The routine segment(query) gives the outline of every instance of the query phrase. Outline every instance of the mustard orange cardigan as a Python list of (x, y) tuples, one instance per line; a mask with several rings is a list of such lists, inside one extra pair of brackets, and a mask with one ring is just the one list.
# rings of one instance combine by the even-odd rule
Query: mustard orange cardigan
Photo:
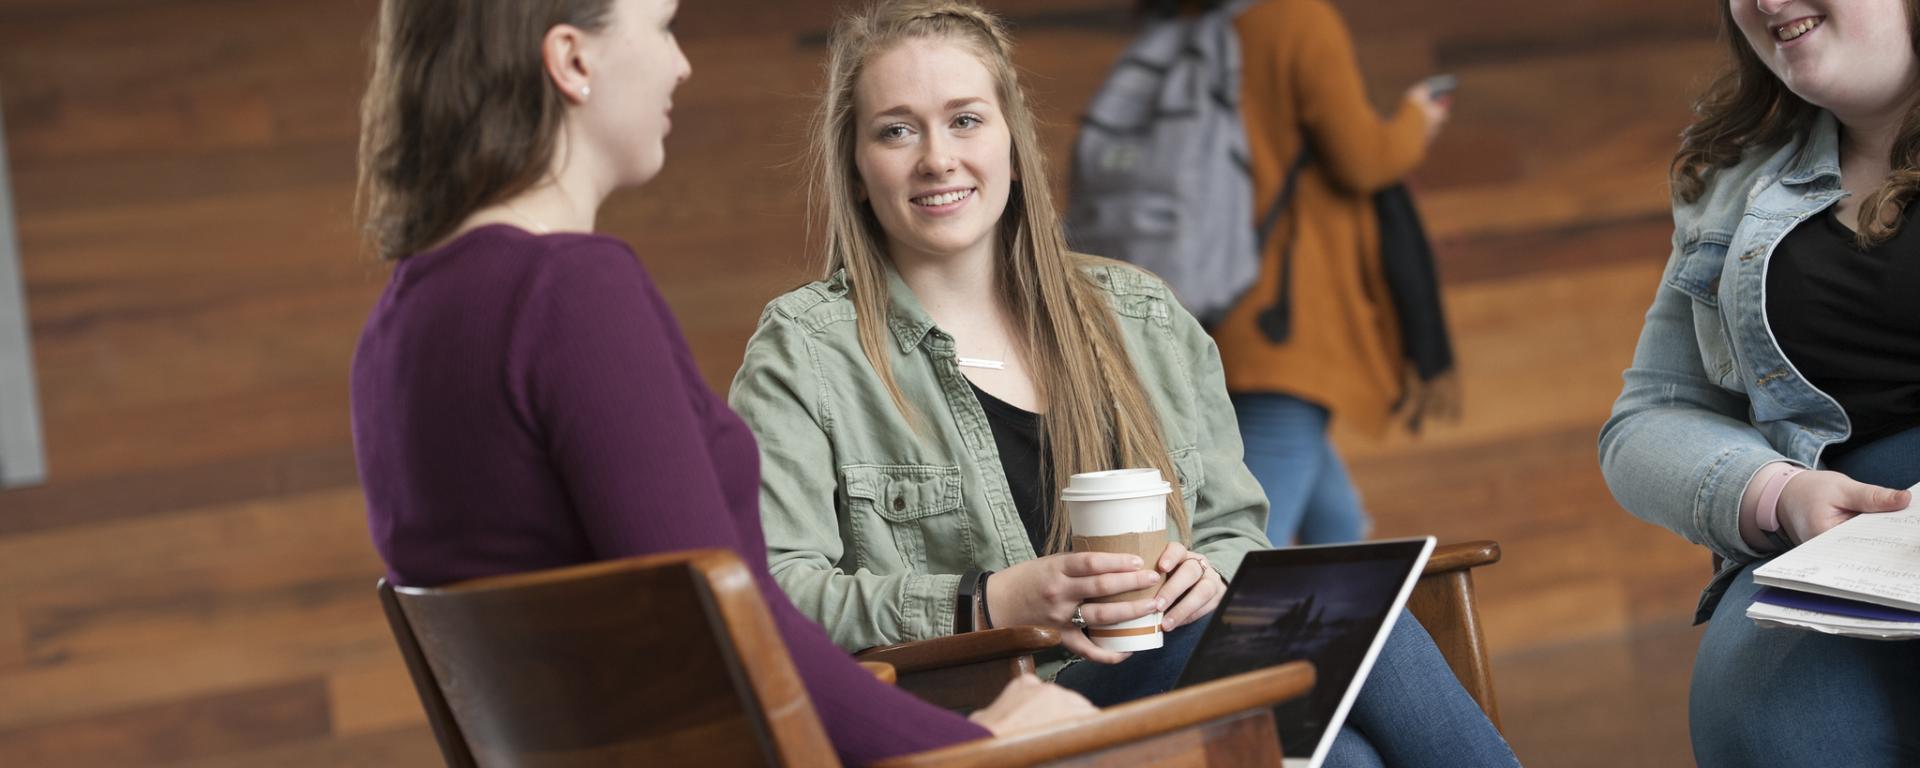
[[(1347, 28), (1326, 0), (1266, 0), (1245, 11), (1236, 21), (1243, 56), (1242, 112), (1249, 138), (1257, 209), (1264, 212), (1279, 193), (1286, 169), (1307, 139), (1315, 159), (1299, 176), (1291, 213), (1283, 217), (1267, 247), (1255, 286), (1215, 329), (1230, 392), (1238, 393), (1279, 392), (1327, 406), (1343, 422), (1373, 436), (1388, 432), (1392, 407), (1400, 395), (1404, 365), (1394, 311), (1382, 272), (1371, 194), (1400, 180), (1420, 162), (1425, 150), (1425, 115), (1405, 100), (1392, 118), (1383, 120), (1369, 104)], [(1292, 335), (1284, 343), (1271, 343), (1260, 331), (1254, 319), (1276, 299), (1280, 249), (1292, 234)]]

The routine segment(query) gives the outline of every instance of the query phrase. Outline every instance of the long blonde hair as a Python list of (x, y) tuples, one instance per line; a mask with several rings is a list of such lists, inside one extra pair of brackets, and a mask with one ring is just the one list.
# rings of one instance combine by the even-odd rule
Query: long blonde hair
[[(1155, 466), (1174, 487), (1168, 514), (1183, 539), (1190, 540), (1189, 517), (1155, 411), (1130, 362), (1112, 312), (1099, 287), (1083, 268), (1092, 258), (1069, 252), (1049, 187), (1035, 123), (1012, 62), (1012, 44), (999, 18), (964, 0), (894, 0), (842, 18), (831, 36), (826, 88), (812, 125), (810, 201), (824, 211), (824, 276), (845, 269), (863, 352), (910, 423), (920, 424), (917, 409), (907, 402), (893, 375), (889, 345), (885, 237), (870, 207), (856, 195), (854, 88), (867, 62), (908, 40), (936, 39), (958, 42), (975, 53), (994, 78), (999, 103), (1010, 131), (1014, 167), (1018, 174), (1000, 222), (997, 277), (1001, 296), (1021, 333), (1017, 342), (1046, 408), (1041, 418), (1041, 452), (1052, 472), (1055, 496), (1070, 474), (1124, 467)], [(1071, 529), (1065, 514), (1055, 514), (1045, 550), (1056, 553), (1070, 548)]]

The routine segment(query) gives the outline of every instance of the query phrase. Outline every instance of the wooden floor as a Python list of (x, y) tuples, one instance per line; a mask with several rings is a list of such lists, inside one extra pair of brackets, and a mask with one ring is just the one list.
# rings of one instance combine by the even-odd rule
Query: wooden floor
[[(51, 476), (45, 487), (0, 493), (0, 765), (432, 765), (437, 755), (373, 596), (379, 565), (367, 542), (348, 438), (346, 371), (354, 339), (385, 273), (358, 253), (349, 219), (356, 119), (372, 0), (0, 0), (0, 76)], [(1499, 539), (1507, 558), (1479, 580), (1503, 713), (1515, 747), (1528, 766), (1687, 766), (1685, 689), (1696, 632), (1686, 621), (1708, 565), (1702, 551), (1617, 509), (1597, 474), (1595, 441), (1668, 249), (1663, 171), (1694, 94), (1717, 62), (1712, 3), (1654, 1), (1340, 0), (1379, 102), (1432, 71), (1460, 75), (1457, 118), (1414, 181), (1438, 245), (1465, 381), (1465, 423), (1378, 446), (1342, 439), (1381, 533)], [(826, 0), (686, 1), (680, 28), (696, 74), (677, 96), (669, 167), (652, 187), (613, 200), (604, 226), (635, 243), (674, 304), (711, 383), (724, 388), (762, 303), (805, 276), (802, 203), (793, 166), (832, 4)], [(1058, 171), (1078, 110), (1125, 39), (1124, 0), (1003, 0), (1024, 45), (1021, 62), (1043, 109)]]

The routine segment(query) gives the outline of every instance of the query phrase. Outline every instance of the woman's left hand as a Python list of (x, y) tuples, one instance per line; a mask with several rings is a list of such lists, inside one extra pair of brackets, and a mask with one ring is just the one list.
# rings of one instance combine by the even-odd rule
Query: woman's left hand
[(1226, 585), (1222, 577), (1208, 562), (1204, 555), (1187, 550), (1181, 543), (1171, 541), (1156, 563), (1154, 568), (1167, 576), (1158, 594), (1169, 606), (1163, 613), (1162, 630), (1170, 631), (1208, 614), (1216, 608), (1224, 595)]

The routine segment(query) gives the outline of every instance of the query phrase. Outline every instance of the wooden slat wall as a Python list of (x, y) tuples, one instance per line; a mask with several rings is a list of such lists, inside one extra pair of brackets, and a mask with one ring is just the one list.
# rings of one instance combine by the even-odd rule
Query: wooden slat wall
[[(380, 567), (366, 540), (348, 438), (346, 372), (355, 336), (385, 273), (358, 253), (349, 220), (356, 116), (373, 0), (0, 0), (0, 76), (51, 476), (44, 487), (0, 493), (0, 765), (432, 765), (438, 757), (372, 595)], [(1522, 759), (1531, 766), (1686, 765), (1685, 682), (1697, 633), (1686, 622), (1707, 565), (1701, 551), (1618, 510), (1598, 477), (1594, 443), (1668, 248), (1663, 171), (1691, 98), (1718, 62), (1712, 3), (1341, 0), (1378, 104), (1434, 70), (1460, 75), (1457, 117), (1415, 182), (1438, 245), (1464, 375), (1467, 421), (1382, 445), (1341, 438), (1381, 534), (1499, 539), (1507, 559), (1479, 579), (1505, 722)], [(678, 311), (710, 383), (724, 388), (762, 303), (807, 275), (796, 161), (832, 1), (687, 0), (680, 28), (696, 75), (678, 95), (668, 169), (651, 188), (615, 197), (604, 213), (606, 229), (635, 243)], [(1044, 136), (1061, 171), (1075, 115), (1125, 40), (1124, 0), (995, 1), (1019, 23), (1023, 67), (1049, 124)]]

